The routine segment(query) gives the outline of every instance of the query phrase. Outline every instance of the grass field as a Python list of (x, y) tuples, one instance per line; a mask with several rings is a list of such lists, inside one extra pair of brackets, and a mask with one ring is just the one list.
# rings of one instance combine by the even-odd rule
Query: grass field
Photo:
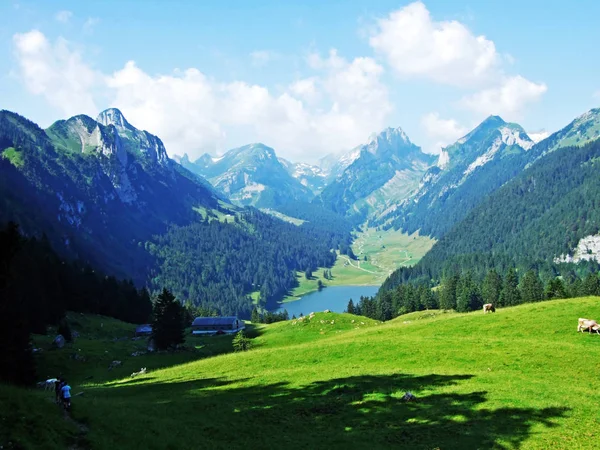
[[(372, 227), (358, 234), (352, 247), (354, 253), (358, 257), (358, 261), (351, 261), (346, 257), (340, 254), (332, 270), (332, 280), (326, 280), (323, 275), (324, 268), (320, 268), (313, 273), (312, 279), (307, 280), (303, 272), (297, 272), (299, 284), (283, 301), (287, 302), (297, 300), (306, 294), (317, 290), (319, 280), (326, 286), (349, 285), (380, 285), (390, 273), (399, 267), (416, 264), (433, 245), (435, 241), (428, 237), (420, 236), (416, 233), (409, 235), (395, 230), (377, 231)], [(363, 260), (366, 255), (367, 261)]]
[[(598, 372), (600, 368), (600, 336), (575, 332), (577, 317), (600, 317), (600, 298), (585, 298), (539, 303), (497, 310), (496, 314), (424, 312), (410, 314), (384, 324), (353, 315), (318, 313), (312, 320), (283, 322), (259, 327), (253, 350), (243, 353), (229, 353), (165, 367), (169, 354), (154, 354), (145, 361), (149, 373), (137, 378), (109, 379), (103, 382), (86, 381), (79, 361), (65, 361), (66, 376), (73, 370), (74, 392), (86, 392), (73, 400), (73, 422), (60, 420), (61, 414), (42, 392), (2, 388), (0, 393), (9, 394), (12, 408), (20, 412), (9, 438), (18, 443), (34, 440), (29, 434), (34, 418), (45, 421), (35, 432), (53, 441), (42, 448), (65, 448), (78, 437), (78, 448), (111, 449), (286, 448), (545, 449), (595, 449), (600, 436), (600, 420), (597, 411)], [(416, 402), (406, 402), (401, 399), (408, 390), (416, 396)], [(51, 352), (42, 355), (40, 362), (43, 368)], [(2, 407), (2, 424), (11, 418)], [(108, 352), (116, 343), (104, 343)], [(86, 342), (81, 341), (82, 352), (87, 352)], [(89, 367), (94, 376), (98, 369)], [(24, 448), (41, 448), (31, 444)]]

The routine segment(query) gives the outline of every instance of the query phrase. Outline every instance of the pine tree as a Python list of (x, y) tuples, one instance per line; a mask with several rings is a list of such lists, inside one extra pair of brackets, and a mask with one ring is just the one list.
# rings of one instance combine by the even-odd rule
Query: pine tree
[(514, 268), (510, 268), (507, 272), (503, 285), (503, 288), (501, 292), (499, 304), (502, 306), (512, 306), (517, 305), (521, 303), (521, 296), (518, 287), (518, 277), (516, 272)]
[(439, 305), (435, 296), (434, 293), (429, 286), (424, 286), (421, 292), (420, 297), (420, 304), (426, 309), (437, 309)]
[(247, 351), (251, 349), (252, 343), (250, 339), (245, 335), (243, 330), (240, 330), (235, 336), (232, 342), (233, 347), (235, 352), (242, 351)]
[(317, 287), (320, 292), (323, 288), (323, 284), (321, 280), (319, 279), (317, 283)]
[(164, 288), (161, 294), (158, 296), (154, 306), (153, 314), (154, 318), (152, 325), (152, 336), (158, 349), (168, 349), (184, 342), (184, 320), (183, 306), (178, 302), (170, 291)]
[(251, 322), (254, 323), (259, 323), (261, 322), (261, 318), (260, 313), (259, 313), (257, 308), (255, 307), (254, 307), (251, 314)]
[(486, 276), (483, 282), (482, 289), (482, 296), (484, 303), (491, 303), (496, 306), (499, 305), (499, 301), (500, 295), (502, 288), (502, 280), (500, 276), (495, 269), (491, 269)]
[(377, 303), (375, 315), (377, 320), (383, 321), (387, 321), (392, 319), (392, 302), (391, 295), (390, 291), (385, 291), (382, 295)]
[(560, 278), (553, 278), (548, 281), (545, 291), (545, 299), (555, 299), (566, 298), (566, 293), (564, 285)]
[(597, 274), (589, 273), (586, 277), (583, 283), (583, 291), (584, 295), (589, 295), (596, 296), (600, 295), (600, 281)]
[(538, 275), (534, 270), (530, 270), (526, 272), (521, 281), (521, 296), (523, 302), (533, 302), (542, 301), (544, 294), (544, 288), (543, 284)]
[(457, 287), (456, 304), (457, 304), (456, 309), (459, 312), (473, 311), (481, 307), (482, 303), (482, 299), (477, 285), (473, 280), (472, 273), (468, 272), (460, 279)]
[(346, 312), (350, 314), (355, 314), (355, 310), (354, 303), (352, 299), (350, 299), (348, 303)]
[(449, 310), (456, 309), (457, 305), (456, 294), (457, 287), (460, 277), (457, 275), (453, 275), (445, 278), (442, 282), (440, 294), (440, 308), (442, 309)]

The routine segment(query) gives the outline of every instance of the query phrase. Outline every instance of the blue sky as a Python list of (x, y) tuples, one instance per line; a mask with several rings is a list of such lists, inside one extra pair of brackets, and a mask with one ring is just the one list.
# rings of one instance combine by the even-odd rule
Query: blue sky
[(505, 120), (518, 122), (529, 132), (559, 129), (581, 113), (600, 104), (600, 61), (596, 56), (600, 33), (595, 21), (600, 15), (598, 2), (512, 1), (495, 2), (307, 1), (301, 2), (261, 1), (230, 1), (212, 2), (172, 1), (34, 2), (21, 0), (0, 2), (0, 95), (2, 108), (17, 111), (45, 127), (58, 119), (81, 113), (93, 116), (106, 107), (118, 106), (135, 126), (147, 129), (163, 138), (170, 154), (186, 152), (195, 158), (206, 151), (214, 154), (250, 142), (262, 141), (287, 158), (312, 162), (327, 153), (348, 150), (366, 140), (370, 134), (389, 126), (403, 128), (414, 142), (433, 153), (458, 138), (489, 114), (500, 114)]

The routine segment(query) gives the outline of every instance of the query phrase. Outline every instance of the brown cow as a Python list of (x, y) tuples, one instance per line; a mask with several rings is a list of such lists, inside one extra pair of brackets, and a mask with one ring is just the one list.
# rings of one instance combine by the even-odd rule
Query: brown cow
[(488, 312), (488, 311), (495, 312), (495, 308), (493, 304), (492, 303), (488, 303), (483, 305), (483, 310), (484, 314)]

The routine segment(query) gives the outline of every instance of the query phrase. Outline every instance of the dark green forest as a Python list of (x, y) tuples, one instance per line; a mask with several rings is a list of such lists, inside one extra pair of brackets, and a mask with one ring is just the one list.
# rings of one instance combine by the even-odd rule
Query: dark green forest
[(577, 265), (569, 264), (555, 264), (554, 258), (572, 252), (581, 238), (598, 233), (600, 222), (600, 178), (597, 174), (600, 166), (600, 142), (596, 141), (580, 147), (571, 147), (560, 149), (545, 156), (484, 200), (447, 234), (442, 237), (416, 266), (395, 271), (382, 286), (381, 292), (392, 289), (404, 282), (421, 282), (438, 284), (445, 275), (471, 271), (474, 277), (481, 280), (492, 267), (503, 273), (510, 268), (515, 268), (522, 272), (532, 269), (537, 270), (544, 281), (559, 275), (574, 273), (580, 276), (599, 270), (597, 262), (583, 262)]
[(336, 256), (332, 246), (340, 239), (345, 242), (349, 237), (341, 236), (340, 232), (309, 224), (298, 226), (284, 222), (252, 208), (238, 214), (234, 223), (222, 223), (216, 220), (196, 222), (186, 226), (172, 226), (165, 235), (157, 237), (154, 244), (149, 244), (149, 249), (159, 262), (159, 269), (152, 281), (153, 286), (164, 286), (174, 293), (177, 298), (188, 300), (193, 304), (205, 308), (215, 307), (222, 315), (237, 314), (245, 318), (250, 318), (253, 306), (249, 293), (259, 291), (259, 305), (264, 308), (271, 308), (291, 289), (297, 285), (296, 271), (314, 270), (318, 267), (329, 267), (334, 264)]
[[(152, 305), (148, 291), (144, 288), (138, 290), (130, 280), (119, 280), (101, 273), (84, 264), (65, 261), (53, 251), (47, 239), (25, 238), (20, 232), (16, 224), (10, 223), (0, 231), (0, 367), (13, 367), (13, 370), (0, 371), (0, 379), (19, 384), (29, 384), (34, 381), (35, 371), (30, 342), (31, 333), (46, 334), (48, 325), (65, 329), (63, 320), (67, 311), (101, 314), (134, 323), (147, 322), (152, 311)], [(69, 337), (68, 328), (63, 333)]]

